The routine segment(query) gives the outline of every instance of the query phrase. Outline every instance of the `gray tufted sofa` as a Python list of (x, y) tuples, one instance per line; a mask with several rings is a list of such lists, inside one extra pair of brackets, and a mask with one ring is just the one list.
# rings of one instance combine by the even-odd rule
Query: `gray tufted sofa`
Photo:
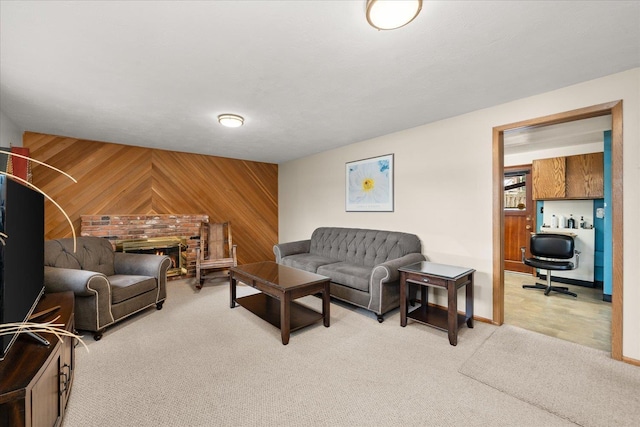
[(331, 278), (330, 289), (331, 296), (376, 313), (379, 322), (383, 322), (383, 314), (399, 306), (399, 273), (397, 268), (425, 260), (421, 252), (421, 243), (416, 235), (399, 232), (351, 228), (323, 227), (316, 229), (309, 240), (305, 240), (274, 245), (273, 249), (277, 263), (327, 276)]
[(75, 328), (82, 330), (92, 331), (96, 340), (100, 339), (106, 327), (154, 304), (159, 311), (166, 298), (167, 270), (171, 263), (170, 257), (165, 256), (114, 252), (111, 244), (107, 239), (96, 237), (78, 237), (77, 242), (77, 249), (74, 254), (72, 238), (45, 241), (45, 292), (73, 291), (75, 295)]

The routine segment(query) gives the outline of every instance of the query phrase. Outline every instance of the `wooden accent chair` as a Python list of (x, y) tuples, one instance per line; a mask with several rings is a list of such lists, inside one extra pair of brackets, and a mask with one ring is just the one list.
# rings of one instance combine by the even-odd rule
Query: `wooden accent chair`
[(206, 278), (229, 276), (229, 268), (237, 266), (237, 246), (232, 244), (231, 222), (217, 223), (202, 222), (201, 226), (200, 239), (200, 245), (196, 250), (196, 287), (200, 290)]

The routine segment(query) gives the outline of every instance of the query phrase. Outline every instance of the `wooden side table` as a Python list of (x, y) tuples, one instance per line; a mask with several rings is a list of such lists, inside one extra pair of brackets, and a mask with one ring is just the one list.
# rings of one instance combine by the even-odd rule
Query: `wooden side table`
[[(469, 328), (473, 328), (473, 287), (474, 269), (447, 265), (423, 261), (400, 268), (400, 302), (401, 326), (406, 327), (408, 317), (422, 323), (448, 332), (449, 341), (452, 346), (457, 345), (458, 328), (465, 322)], [(447, 289), (448, 305), (447, 309), (428, 305), (428, 287)], [(416, 285), (421, 286), (421, 297), (420, 306), (409, 312), (409, 285)], [(462, 287), (466, 287), (466, 311), (464, 316), (457, 313), (457, 291)]]

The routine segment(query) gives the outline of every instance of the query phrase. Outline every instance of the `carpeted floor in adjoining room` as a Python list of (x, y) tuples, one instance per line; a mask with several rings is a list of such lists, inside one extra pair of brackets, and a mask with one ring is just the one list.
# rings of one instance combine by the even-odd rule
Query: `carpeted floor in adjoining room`
[[(370, 425), (459, 426), (567, 426), (575, 424), (558, 412), (553, 413), (460, 373), (461, 369), (499, 328), (476, 321), (473, 329), (461, 328), (457, 347), (449, 346), (447, 333), (410, 321), (406, 328), (399, 327), (399, 311), (392, 312), (381, 325), (370, 313), (334, 301), (331, 306), (331, 326), (326, 328), (320, 323), (293, 333), (287, 347), (281, 344), (279, 330), (241, 307), (229, 308), (229, 287), (226, 283), (208, 284), (197, 292), (189, 279), (169, 282), (167, 300), (162, 311), (147, 310), (107, 330), (102, 340), (95, 342), (89, 335), (85, 340), (90, 350), (77, 346), (75, 379), (63, 427), (112, 426), (361, 426)], [(320, 310), (320, 298), (306, 297), (301, 302)], [(241, 285), (239, 295), (254, 291)]]

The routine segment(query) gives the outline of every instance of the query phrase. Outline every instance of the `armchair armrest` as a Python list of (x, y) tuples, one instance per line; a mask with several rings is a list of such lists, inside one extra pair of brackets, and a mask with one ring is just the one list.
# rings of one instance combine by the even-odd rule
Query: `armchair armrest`
[(87, 270), (83, 270), (45, 266), (44, 269), (44, 284), (47, 292), (56, 292), (73, 291), (76, 296), (92, 296), (96, 294), (103, 294), (108, 297), (110, 291), (108, 279), (104, 274)]
[(73, 269), (44, 266), (44, 281), (46, 292), (52, 292), (73, 291), (75, 296), (75, 324), (78, 329), (97, 331), (113, 323), (114, 319), (111, 310), (111, 291), (108, 279), (104, 274), (87, 270)]
[(275, 257), (276, 262), (280, 263), (283, 258), (289, 255), (304, 253), (308, 253), (310, 249), (310, 245), (311, 239), (297, 241), (278, 244), (273, 246), (273, 250)]
[(171, 259), (167, 256), (148, 254), (140, 254), (116, 252), (114, 258), (114, 268), (115, 274), (130, 275), (137, 275), (154, 277), (157, 279), (166, 277), (167, 271), (171, 263)]

